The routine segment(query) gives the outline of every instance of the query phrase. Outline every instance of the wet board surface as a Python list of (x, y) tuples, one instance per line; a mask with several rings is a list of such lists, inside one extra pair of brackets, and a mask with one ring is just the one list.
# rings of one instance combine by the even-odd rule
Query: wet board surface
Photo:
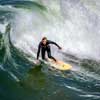
[(62, 62), (64, 61), (57, 60), (57, 62), (53, 61), (52, 59), (48, 59), (48, 61), (50, 65), (51, 66), (59, 70), (71, 70), (72, 66), (69, 64)]

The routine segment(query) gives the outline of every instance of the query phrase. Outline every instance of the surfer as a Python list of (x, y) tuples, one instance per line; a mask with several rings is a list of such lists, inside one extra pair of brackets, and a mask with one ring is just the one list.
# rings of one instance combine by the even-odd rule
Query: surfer
[(49, 44), (54, 44), (55, 45), (60, 49), (62, 49), (58, 44), (54, 42), (49, 40), (45, 37), (44, 36), (38, 46), (37, 56), (37, 60), (39, 59), (39, 55), (41, 50), (41, 55), (43, 60), (46, 60), (45, 55), (46, 51), (48, 55), (48, 58), (50, 58), (54, 60), (56, 63), (56, 59), (51, 55), (51, 48)]

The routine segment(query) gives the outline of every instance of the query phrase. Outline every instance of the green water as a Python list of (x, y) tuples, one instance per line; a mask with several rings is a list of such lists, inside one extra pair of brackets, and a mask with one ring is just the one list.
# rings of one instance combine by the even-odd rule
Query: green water
[[(0, 54), (0, 100), (81, 100), (100, 100), (100, 63), (94, 56), (94, 59), (90, 58), (86, 58), (86, 59), (81, 56), (81, 58), (78, 57), (71, 54), (67, 52), (62, 53), (60, 56), (67, 63), (71, 64), (73, 68), (69, 71), (62, 71), (50, 69), (50, 66), (43, 64), (39, 66), (34, 65), (34, 60), (35, 58), (34, 53), (36, 54), (37, 49), (33, 49), (31, 55), (29, 51), (30, 51), (29, 46), (31, 47), (31, 41), (30, 34), (33, 33), (31, 37), (35, 37), (36, 38), (31, 38), (37, 42), (38, 37), (41, 37), (42, 31), (49, 36), (53, 35), (52, 39), (56, 40), (60, 43), (64, 43), (65, 47), (69, 46), (62, 41), (66, 41), (66, 37), (61, 34), (59, 32), (59, 35), (54, 35), (53, 31), (55, 32), (57, 29), (62, 32), (65, 30), (61, 29), (58, 29), (64, 25), (59, 25), (59, 21), (55, 24), (54, 25), (55, 21), (63, 20), (62, 19), (62, 15), (58, 14), (60, 7), (57, 5), (55, 5), (56, 1), (58, 5), (58, 3), (57, 0), (51, 2), (55, 2), (53, 3), (52, 3), (48, 0), (43, 4), (42, 0), (29, 1), (19, 0), (0, 0)], [(22, 42), (26, 43), (26, 41), (29, 41), (28, 44), (22, 44), (18, 45), (19, 46), (13, 45), (17, 42), (24, 43)], [(70, 21), (71, 17), (71, 16), (67, 16), (67, 17)], [(52, 10), (48, 9), (48, 7), (52, 7)], [(24, 34), (26, 31), (26, 34), (28, 30), (28, 35)], [(80, 0), (78, 1), (85, 3), (87, 3)], [(72, 6), (74, 2), (75, 3), (76, 2), (72, 1)], [(50, 30), (51, 34), (47, 32)], [(24, 39), (20, 37), (25, 37), (25, 39)], [(29, 16), (31, 16), (31, 21)], [(85, 53), (88, 54), (88, 52)], [(49, 5), (47, 4), (50, 3)], [(69, 38), (68, 41), (70, 40)], [(33, 46), (36, 44), (32, 45)], [(73, 47), (74, 49), (74, 44)]]

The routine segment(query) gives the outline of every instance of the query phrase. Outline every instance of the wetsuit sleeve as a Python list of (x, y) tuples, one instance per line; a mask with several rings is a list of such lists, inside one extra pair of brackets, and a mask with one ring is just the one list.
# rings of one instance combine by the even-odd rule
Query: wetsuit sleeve
[(59, 48), (61, 48), (57, 43), (49, 40), (48, 41), (49, 44), (53, 44), (57, 46)]
[(38, 47), (37, 56), (37, 60), (39, 57), (41, 47), (41, 43), (39, 43)]

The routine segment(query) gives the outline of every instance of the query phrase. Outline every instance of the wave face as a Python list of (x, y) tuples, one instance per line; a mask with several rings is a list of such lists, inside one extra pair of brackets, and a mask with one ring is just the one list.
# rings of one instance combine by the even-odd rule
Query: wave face
[[(55, 100), (55, 99), (59, 100), (63, 99), (64, 100), (100, 100), (100, 64), (99, 60), (100, 50), (100, 44), (99, 46), (100, 38), (99, 40), (100, 34), (100, 6), (99, 8), (100, 1), (92, 0), (34, 0), (28, 0), (30, 1), (22, 0), (0, 0), (0, 100), (42, 100)], [(39, 42), (43, 36), (45, 36), (52, 40), (56, 42), (63, 47), (63, 52), (61, 52), (54, 46), (52, 46), (53, 55), (57, 58), (61, 59), (67, 63), (70, 63), (73, 67), (71, 71), (66, 72), (62, 72), (53, 70), (49, 70), (47, 65), (35, 66), (34, 62), (36, 58), (37, 47)]]

